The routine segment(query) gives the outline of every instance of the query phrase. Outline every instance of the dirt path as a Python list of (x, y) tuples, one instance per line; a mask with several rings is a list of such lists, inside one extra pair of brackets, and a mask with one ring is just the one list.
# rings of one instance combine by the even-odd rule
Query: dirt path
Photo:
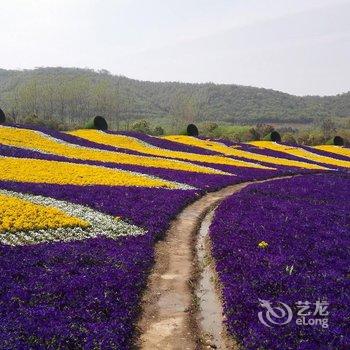
[(196, 262), (194, 248), (195, 248), (196, 234), (206, 214), (228, 196), (239, 191), (250, 184), (279, 179), (276, 178), (262, 181), (250, 182), (229, 186), (219, 191), (207, 194), (183, 210), (172, 223), (166, 234), (166, 240), (156, 243), (155, 250), (156, 262), (148, 281), (148, 287), (143, 299), (143, 311), (141, 319), (138, 325), (141, 334), (138, 346), (142, 349), (151, 350), (160, 349), (164, 350), (168, 349), (181, 350), (198, 348), (196, 343), (198, 332), (196, 324), (191, 323), (190, 311), (193, 303), (190, 283)]

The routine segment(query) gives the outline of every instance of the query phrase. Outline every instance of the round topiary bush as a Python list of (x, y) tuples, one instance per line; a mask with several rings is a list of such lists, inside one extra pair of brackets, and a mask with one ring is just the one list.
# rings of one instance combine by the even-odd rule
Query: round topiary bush
[(108, 129), (108, 125), (105, 119), (101, 116), (96, 116), (86, 124), (85, 128), (89, 129), (106, 130)]
[(330, 145), (343, 146), (344, 144), (344, 140), (343, 138), (339, 136), (335, 136), (335, 137), (331, 139), (326, 143)]
[(276, 131), (272, 131), (271, 133), (267, 134), (264, 138), (265, 142), (266, 141), (281, 142), (281, 138), (280, 134)]
[(6, 119), (5, 114), (1, 108), (0, 111), (0, 124), (3, 123), (5, 123)]
[(193, 124), (189, 124), (187, 127), (187, 135), (190, 136), (195, 136), (195, 137), (199, 135), (199, 132), (197, 126)]

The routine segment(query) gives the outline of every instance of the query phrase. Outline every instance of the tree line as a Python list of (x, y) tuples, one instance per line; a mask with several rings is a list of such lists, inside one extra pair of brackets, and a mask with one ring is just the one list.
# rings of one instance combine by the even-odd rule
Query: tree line
[(39, 68), (32, 70), (16, 71), (0, 70), (0, 106), (14, 121), (20, 121), (26, 117), (34, 115), (43, 120), (53, 119), (57, 122), (73, 125), (83, 123), (92, 116), (97, 114), (106, 116), (115, 128), (122, 121), (129, 123), (140, 119), (165, 118), (175, 126), (181, 124), (183, 119), (199, 122), (205, 121), (224, 122), (240, 124), (275, 123), (296, 123), (309, 124), (323, 118), (350, 117), (350, 93), (335, 96), (323, 97), (312, 96), (300, 97), (271, 90), (236, 85), (198, 84), (191, 84), (172, 82), (144, 82), (113, 75), (106, 71), (95, 71), (87, 69), (69, 68)]

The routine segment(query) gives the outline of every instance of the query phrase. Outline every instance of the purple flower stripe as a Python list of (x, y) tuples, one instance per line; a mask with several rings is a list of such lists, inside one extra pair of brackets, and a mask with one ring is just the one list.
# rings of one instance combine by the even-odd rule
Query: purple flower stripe
[[(215, 164), (210, 164), (210, 167), (216, 169), (230, 173), (234, 174), (241, 177), (244, 181), (248, 181), (262, 179), (271, 178), (285, 175), (304, 174), (323, 172), (324, 170), (305, 169), (296, 167), (285, 166), (268, 163), (255, 161), (255, 163), (275, 169), (275, 170), (262, 169), (256, 168), (240, 167), (236, 167), (227, 165)], [(247, 159), (236, 157), (230, 157), (238, 160), (247, 161)], [(199, 165), (203, 165), (206, 163), (198, 162), (192, 162)]]
[[(252, 185), (224, 201), (217, 210), (210, 228), (213, 255), (216, 262), (216, 267), (223, 290), (224, 308), (228, 330), (246, 349), (345, 349), (350, 342), (348, 315), (350, 311), (348, 294), (349, 286), (348, 275), (350, 235), (349, 223), (350, 217), (350, 175), (345, 173), (328, 173), (317, 175), (306, 175), (293, 178)], [(329, 303), (329, 329), (318, 326), (300, 326), (295, 323), (295, 317), (288, 325), (269, 328), (259, 322), (258, 313), (264, 310), (259, 305), (259, 299), (288, 304), (296, 316), (297, 309), (295, 303), (299, 301), (307, 301), (314, 303), (321, 298), (326, 298)], [(261, 248), (257, 245), (262, 241), (268, 242), (268, 248)], [(293, 265), (293, 271), (288, 270)]]

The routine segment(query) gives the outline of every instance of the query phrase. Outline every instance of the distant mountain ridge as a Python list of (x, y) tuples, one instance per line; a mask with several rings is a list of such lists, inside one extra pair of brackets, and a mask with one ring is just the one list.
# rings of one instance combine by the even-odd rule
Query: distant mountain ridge
[(69, 68), (59, 68), (40, 68), (20, 71), (0, 69), (0, 107), (13, 114), (35, 112), (40, 114), (63, 118), (68, 117), (77, 121), (86, 119), (87, 115), (97, 113), (111, 114), (111, 119), (128, 120), (155, 118), (160, 118), (172, 116), (183, 116), (196, 121), (224, 121), (242, 123), (270, 122), (281, 123), (307, 123), (328, 117), (350, 117), (350, 92), (334, 96), (310, 96), (300, 97), (269, 89), (235, 85), (229, 85), (209, 83), (200, 84), (171, 82), (154, 82), (133, 80), (122, 76), (112, 75), (106, 71), (94, 71), (89, 69)]

